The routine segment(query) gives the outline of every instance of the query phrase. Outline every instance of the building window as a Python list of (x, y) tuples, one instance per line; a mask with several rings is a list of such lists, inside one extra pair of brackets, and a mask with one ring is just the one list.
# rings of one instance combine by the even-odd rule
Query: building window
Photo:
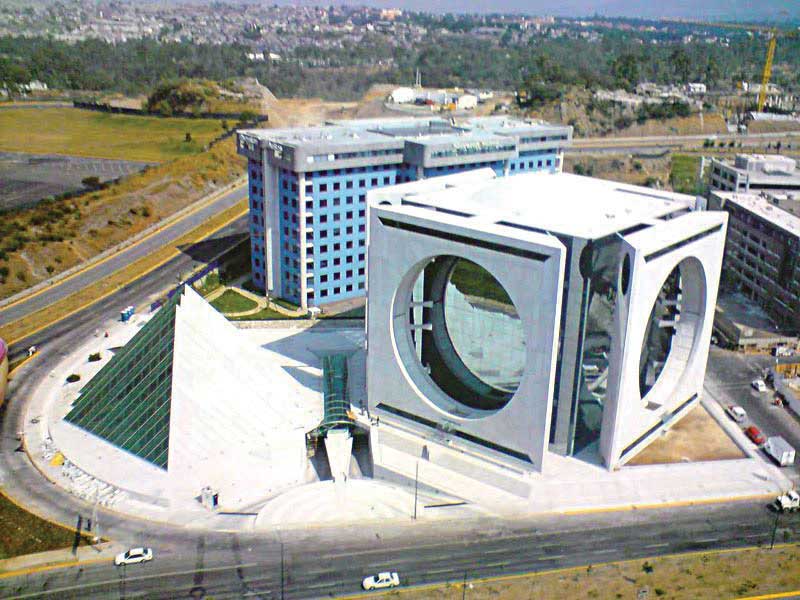
[(349, 239), (346, 243), (346, 248), (348, 249), (352, 249), (353, 247), (353, 242), (350, 240)]
[(336, 293), (337, 295), (341, 293), (341, 288), (339, 287), (335, 287), (333, 291), (335, 295)]
[(327, 297), (328, 293), (328, 291), (324, 289), (320, 291), (320, 296), (323, 297)]
[(321, 208), (326, 208), (328, 204), (327, 200), (325, 199), (321, 199), (319, 202), (320, 209)]
[(346, 255), (346, 263), (350, 264), (353, 263), (353, 256), (348, 255), (347, 257)]
[(322, 283), (326, 283), (328, 280), (328, 276), (325, 274), (324, 274), (320, 276), (320, 282)]
[(326, 183), (321, 183), (319, 186), (319, 191), (322, 192), (323, 192), (327, 191), (328, 188)]
[(346, 189), (352, 189), (353, 187), (353, 182), (352, 180), (348, 180), (347, 182), (346, 180)]
[(321, 245), (320, 248), (320, 252), (322, 253), (326, 253), (328, 250), (328, 246), (326, 245)]
[(333, 185), (333, 189), (334, 191), (338, 191), (340, 188), (340, 183), (338, 182), (334, 182)]
[(365, 194), (361, 194), (360, 196), (359, 194), (359, 201), (360, 203), (364, 203), (366, 199), (366, 198)]
[(333, 265), (336, 266), (340, 265), (341, 263), (341, 258), (339, 257), (335, 257), (333, 260)]

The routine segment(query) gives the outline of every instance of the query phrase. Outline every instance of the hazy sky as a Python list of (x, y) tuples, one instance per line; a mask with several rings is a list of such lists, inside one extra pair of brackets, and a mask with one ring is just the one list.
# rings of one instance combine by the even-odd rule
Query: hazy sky
[(547, 0), (494, 0), (490, 1), (454, 0), (358, 0), (354, 2), (339, 0), (276, 0), (281, 4), (308, 4), (313, 5), (352, 4), (391, 7), (438, 12), (513, 12), (544, 15), (567, 16), (586, 16), (595, 14), (646, 18), (669, 17), (702, 18), (719, 18), (741, 20), (800, 20), (800, 0)]

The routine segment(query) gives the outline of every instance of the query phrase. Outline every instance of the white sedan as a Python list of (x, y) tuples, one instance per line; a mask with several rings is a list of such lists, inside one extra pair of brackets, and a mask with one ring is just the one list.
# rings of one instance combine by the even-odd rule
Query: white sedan
[(725, 410), (731, 418), (735, 421), (740, 423), (745, 421), (747, 416), (746, 412), (742, 407), (735, 405), (728, 405)]
[(148, 562), (153, 559), (153, 549), (140, 547), (138, 548), (133, 548), (123, 553), (117, 555), (114, 560), (114, 564), (117, 566), (134, 564)]
[(362, 582), (362, 586), (364, 590), (370, 590), (390, 588), (400, 586), (399, 577), (397, 572), (382, 572), (376, 575), (364, 578)]

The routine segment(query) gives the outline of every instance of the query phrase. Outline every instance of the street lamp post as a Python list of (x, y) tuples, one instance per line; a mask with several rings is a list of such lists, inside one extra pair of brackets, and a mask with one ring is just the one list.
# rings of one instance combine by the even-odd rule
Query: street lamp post
[(775, 520), (772, 531), (770, 547), (770, 550), (774, 549), (774, 545), (779, 521), (780, 514), (780, 510), (776, 509), (776, 515)]

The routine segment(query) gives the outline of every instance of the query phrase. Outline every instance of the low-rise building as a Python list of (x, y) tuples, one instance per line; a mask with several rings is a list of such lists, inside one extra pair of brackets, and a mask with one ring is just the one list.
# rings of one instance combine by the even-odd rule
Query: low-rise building
[(800, 172), (794, 159), (779, 155), (737, 154), (733, 162), (724, 159), (712, 158), (711, 163), (710, 186), (712, 190), (741, 192), (778, 191), (800, 191)]
[(724, 286), (742, 293), (746, 297), (762, 306), (778, 325), (792, 331), (800, 331), (800, 218), (781, 207), (781, 203), (788, 205), (792, 203), (788, 195), (778, 195), (713, 191), (710, 196), (708, 208), (726, 210), (730, 216), (724, 266)]

